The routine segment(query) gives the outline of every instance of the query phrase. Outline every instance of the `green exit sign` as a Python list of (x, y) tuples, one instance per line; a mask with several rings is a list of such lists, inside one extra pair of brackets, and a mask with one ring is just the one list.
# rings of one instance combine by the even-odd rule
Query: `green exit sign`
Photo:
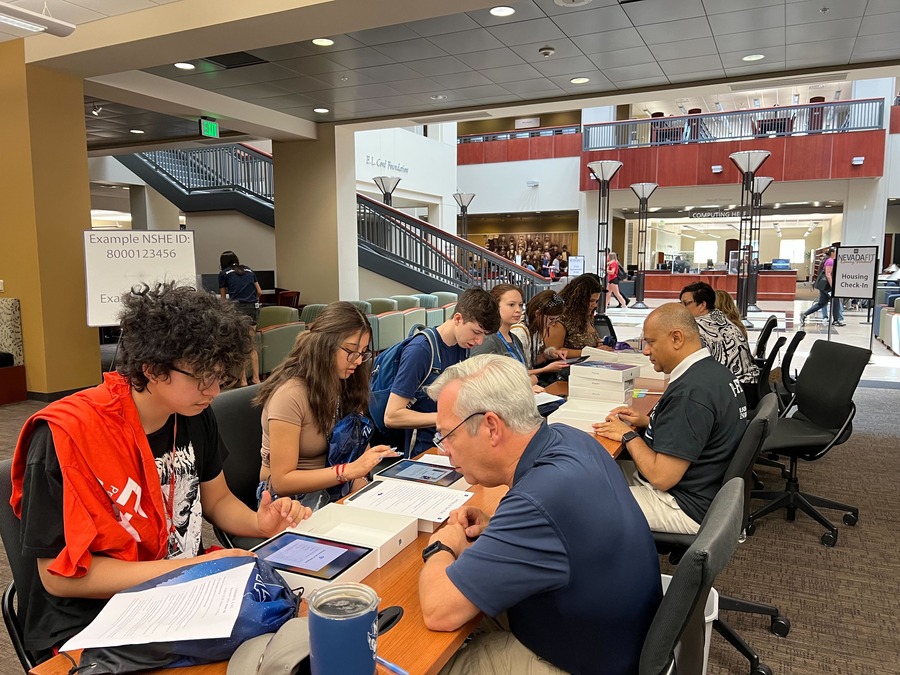
[(215, 138), (219, 138), (219, 126), (217, 121), (212, 119), (202, 118), (199, 120), (200, 124), (200, 134), (205, 137)]

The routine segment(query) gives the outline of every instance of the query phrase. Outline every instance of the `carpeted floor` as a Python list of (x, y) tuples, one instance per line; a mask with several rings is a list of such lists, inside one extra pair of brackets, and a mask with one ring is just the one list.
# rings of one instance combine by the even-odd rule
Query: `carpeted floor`
[[(745, 637), (777, 675), (894, 675), (900, 671), (900, 557), (896, 554), (900, 508), (897, 486), (900, 475), (900, 426), (897, 422), (900, 392), (895, 389), (860, 388), (854, 397), (858, 408), (853, 437), (820, 461), (800, 466), (801, 486), (808, 491), (859, 506), (861, 522), (855, 527), (839, 525), (839, 542), (835, 548), (824, 548), (819, 539), (824, 530), (802, 514), (792, 523), (776, 513), (759, 522), (757, 533), (740, 545), (733, 561), (714, 584), (722, 593), (777, 605), (793, 624), (789, 637), (780, 639), (768, 631), (768, 619), (746, 615), (728, 614), (728, 621)], [(42, 404), (28, 402), (0, 407), (0, 459), (10, 456), (22, 421)], [(714, 675), (749, 672), (746, 661), (714, 632), (711, 644), (709, 674)], [(0, 638), (0, 675), (18, 675), (21, 671), (5, 635)], [(761, 478), (773, 489), (780, 483), (775, 470), (762, 469)], [(5, 587), (10, 575), (4, 559), (0, 564), (0, 581)], [(840, 523), (839, 513), (832, 519)]]

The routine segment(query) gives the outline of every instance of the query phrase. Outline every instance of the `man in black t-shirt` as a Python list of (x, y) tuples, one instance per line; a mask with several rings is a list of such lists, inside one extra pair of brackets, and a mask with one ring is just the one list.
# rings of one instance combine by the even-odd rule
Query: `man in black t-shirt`
[[(727, 368), (714, 360), (702, 345), (697, 325), (691, 313), (678, 302), (661, 306), (649, 314), (644, 324), (644, 354), (650, 357), (656, 371), (671, 375), (668, 386), (648, 417), (626, 406), (612, 410), (605, 421), (594, 425), (595, 431), (604, 437), (624, 442), (637, 471), (625, 470), (631, 484), (631, 490), (653, 531), (695, 534), (723, 480), (725, 472), (746, 428), (747, 408), (742, 387)], [(639, 429), (640, 433), (631, 430), (632, 425)]]
[(225, 482), (216, 421), (208, 405), (220, 391), (220, 384), (246, 366), (250, 345), (248, 321), (226, 302), (203, 292), (168, 285), (126, 294), (121, 318), (122, 332), (117, 373), (106, 374), (103, 384), (53, 403), (26, 422), (14, 455), (12, 504), (22, 521), (22, 555), (35, 572), (31, 587), (18, 589), (23, 599), (25, 646), (42, 657), (86, 626), (115, 593), (185, 565), (211, 558), (249, 554), (238, 549), (205, 554), (200, 537), (203, 516), (230, 534), (267, 538), (309, 516), (310, 510), (286, 498), (273, 501), (266, 495), (256, 514), (231, 494)]

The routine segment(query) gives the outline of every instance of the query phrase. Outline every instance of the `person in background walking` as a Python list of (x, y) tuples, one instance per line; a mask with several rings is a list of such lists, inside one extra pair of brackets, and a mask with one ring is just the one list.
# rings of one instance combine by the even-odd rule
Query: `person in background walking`
[(607, 283), (609, 291), (617, 300), (622, 308), (627, 307), (628, 301), (621, 293), (619, 289), (620, 274), (621, 266), (618, 260), (616, 252), (610, 252), (607, 264)]
[[(250, 331), (254, 346), (251, 352), (252, 383), (260, 383), (258, 354), (255, 345), (255, 337), (258, 314), (259, 299), (262, 293), (253, 271), (247, 266), (240, 264), (238, 257), (233, 251), (224, 251), (220, 257), (220, 270), (218, 278), (221, 297), (230, 299), (241, 313), (247, 315), (251, 321)], [(240, 386), (247, 385), (246, 370), (241, 373)]]

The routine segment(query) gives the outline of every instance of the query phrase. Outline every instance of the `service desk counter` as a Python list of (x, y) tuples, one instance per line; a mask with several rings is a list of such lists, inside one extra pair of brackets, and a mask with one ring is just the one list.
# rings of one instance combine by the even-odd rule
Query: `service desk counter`
[[(707, 283), (715, 289), (722, 289), (734, 296), (737, 290), (737, 275), (715, 270), (701, 272), (697, 274), (689, 273), (673, 273), (661, 270), (646, 270), (645, 275), (645, 298), (658, 298), (670, 300), (679, 300), (681, 289), (688, 285), (700, 281)], [(788, 271), (759, 271), (758, 276), (757, 301), (795, 301), (797, 277), (795, 269)]]

